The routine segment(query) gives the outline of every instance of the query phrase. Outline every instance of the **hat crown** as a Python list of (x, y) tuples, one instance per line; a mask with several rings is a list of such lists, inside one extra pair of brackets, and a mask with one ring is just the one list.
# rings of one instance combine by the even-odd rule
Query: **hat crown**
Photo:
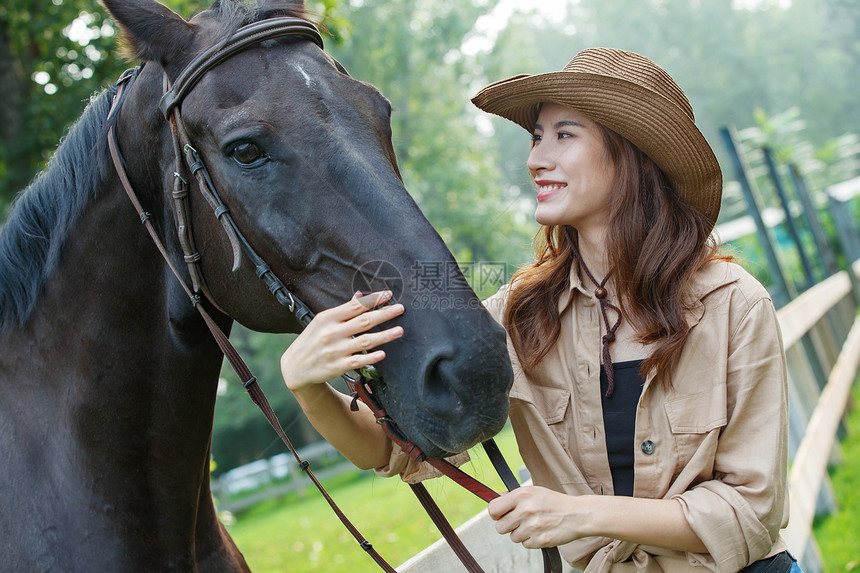
[(651, 60), (637, 53), (609, 48), (589, 48), (580, 52), (563, 68), (562, 72), (585, 73), (614, 78), (644, 87), (679, 107), (694, 122), (694, 114), (691, 104), (677, 83), (661, 68)]

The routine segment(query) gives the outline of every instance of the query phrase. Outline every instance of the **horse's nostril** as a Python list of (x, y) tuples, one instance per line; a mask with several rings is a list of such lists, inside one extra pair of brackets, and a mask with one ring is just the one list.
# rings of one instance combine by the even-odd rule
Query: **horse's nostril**
[(438, 356), (425, 371), (423, 389), (424, 406), (435, 415), (444, 419), (456, 414), (464, 408), (463, 398), (458, 394), (464, 390), (457, 381), (463, 377), (463, 372), (459, 372), (454, 361), (444, 356)]

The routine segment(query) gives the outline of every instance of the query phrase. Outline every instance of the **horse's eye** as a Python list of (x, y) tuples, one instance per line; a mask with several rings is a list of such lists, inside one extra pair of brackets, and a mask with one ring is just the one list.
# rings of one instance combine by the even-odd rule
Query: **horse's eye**
[(263, 150), (256, 144), (248, 142), (242, 142), (235, 145), (231, 150), (230, 154), (233, 159), (241, 165), (246, 166), (252, 165), (266, 158), (267, 156)]

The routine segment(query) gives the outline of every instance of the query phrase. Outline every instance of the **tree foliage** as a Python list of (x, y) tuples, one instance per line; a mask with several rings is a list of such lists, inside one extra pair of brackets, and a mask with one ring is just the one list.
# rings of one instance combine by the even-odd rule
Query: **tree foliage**
[[(343, 4), (341, 13), (350, 26), (343, 31), (342, 41), (330, 50), (354, 76), (377, 86), (393, 104), (392, 127), (395, 146), (405, 184), (460, 262), (471, 263), (522, 260), (530, 239), (530, 232), (522, 226), (522, 214), (506, 195), (504, 181), (497, 167), (489, 140), (476, 132), (474, 125), (475, 112), (468, 100), (473, 86), (483, 78), (483, 72), (474, 58), (463, 53), (460, 48), (472, 33), (477, 19), (491, 11), (497, 1), (441, 0), (420, 3), (409, 0), (367, 0)], [(486, 295), (499, 286), (472, 283)]]
[(60, 136), (66, 128), (81, 112), (91, 94), (114, 79), (124, 65), (114, 52), (114, 29), (103, 10), (92, 0), (56, 0), (45, 2), (30, 0), (8, 0), (0, 6), (0, 91), (3, 95), (4, 105), (0, 106), (0, 203), (7, 204), (14, 194), (26, 185), (54, 149)]
[[(4, 211), (16, 193), (23, 189), (42, 167), (53, 152), (65, 131), (81, 113), (92, 95), (100, 91), (116, 80), (123, 70), (137, 63), (124, 60), (117, 49), (116, 29), (107, 13), (97, 0), (5, 0), (0, 6), (0, 91), (3, 95), (3, 104), (0, 108), (0, 222), (4, 219)], [(209, 0), (161, 0), (186, 18), (210, 4)], [(338, 0), (308, 1), (308, 7), (323, 18)], [(334, 18), (326, 21), (332, 29), (337, 29), (339, 22)]]

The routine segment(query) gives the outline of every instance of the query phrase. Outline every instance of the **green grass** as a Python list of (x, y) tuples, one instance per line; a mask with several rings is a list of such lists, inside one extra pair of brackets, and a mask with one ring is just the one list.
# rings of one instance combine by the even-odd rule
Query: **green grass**
[[(346, 565), (351, 573), (378, 572), (378, 567), (357, 544), (315, 488), (307, 489), (305, 497), (271, 501), (257, 506), (235, 517), (235, 522), (228, 524), (229, 531), (255, 573), (334, 571)], [(350, 520), (392, 566), (397, 566), (441, 537), (408, 486), (397, 478), (382, 478), (372, 475), (333, 485), (329, 492)], [(487, 504), (447, 478), (428, 480), (425, 485), (453, 526), (458, 526), (482, 510)], [(461, 468), (498, 492), (504, 488), (481, 447), (470, 450), (472, 460)], [(522, 465), (511, 429), (507, 427), (496, 439), (509, 465), (514, 469)]]
[[(843, 462), (831, 470), (830, 474), (839, 510), (825, 517), (817, 519), (813, 529), (824, 563), (825, 573), (835, 573), (849, 571), (860, 571), (860, 409), (854, 408), (846, 419), (847, 433), (842, 442)], [(851, 398), (854, 404), (860, 403), (860, 384), (855, 383)]]

